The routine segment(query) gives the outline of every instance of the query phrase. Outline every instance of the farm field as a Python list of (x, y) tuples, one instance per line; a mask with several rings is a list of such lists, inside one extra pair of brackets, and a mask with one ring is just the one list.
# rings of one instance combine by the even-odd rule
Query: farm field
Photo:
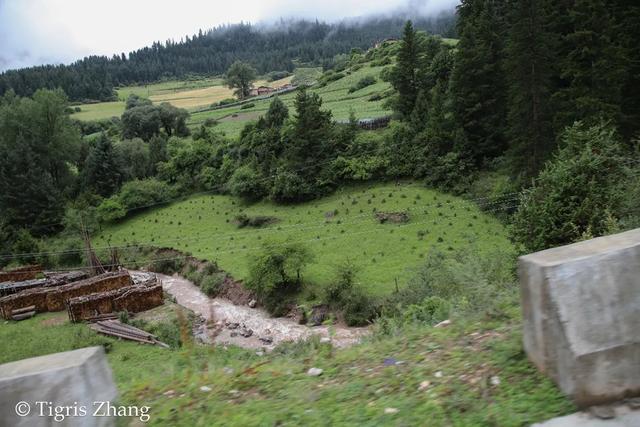
[[(233, 98), (233, 91), (224, 85), (222, 78), (206, 78), (197, 80), (175, 80), (140, 86), (123, 87), (117, 90), (118, 101), (78, 105), (82, 110), (71, 117), (81, 120), (99, 120), (121, 115), (124, 111), (126, 98), (132, 94), (148, 98), (155, 103), (168, 102), (177, 107), (190, 110), (209, 106), (224, 99)], [(293, 75), (279, 80), (271, 82), (263, 79), (255, 82), (255, 86), (267, 85), (277, 87), (291, 82)]]
[[(240, 279), (245, 278), (248, 270), (248, 256), (253, 253), (265, 242), (299, 242), (309, 247), (315, 258), (305, 272), (306, 282), (322, 285), (334, 277), (336, 267), (348, 260), (359, 269), (358, 279), (371, 294), (382, 295), (395, 289), (395, 279), (401, 285), (415, 274), (415, 269), (436, 251), (448, 251), (470, 246), (480, 251), (512, 251), (504, 226), (496, 219), (483, 213), (473, 203), (425, 188), (418, 183), (404, 182), (400, 185), (392, 184), (363, 185), (347, 187), (328, 197), (302, 204), (286, 206), (265, 202), (245, 205), (238, 199), (223, 195), (201, 195), (142, 213), (120, 223), (104, 229), (94, 240), (96, 247), (134, 245), (145, 245), (175, 248), (218, 263), (220, 267)], [(238, 228), (234, 221), (238, 214), (270, 216), (277, 219), (277, 223), (258, 229)], [(408, 212), (410, 222), (398, 224), (381, 224), (374, 218), (375, 212)], [(127, 250), (122, 249), (122, 262), (127, 263)]]
[[(223, 85), (220, 78), (190, 81), (172, 81), (142, 86), (121, 88), (117, 91), (120, 101), (80, 105), (82, 111), (71, 116), (81, 120), (98, 120), (121, 115), (124, 110), (124, 100), (131, 94), (147, 97), (155, 103), (168, 102), (178, 107), (192, 111), (188, 125), (193, 128), (202, 124), (209, 118), (219, 122), (214, 128), (229, 137), (236, 137), (248, 121), (256, 119), (267, 111), (271, 98), (251, 101), (254, 105), (248, 108), (238, 106), (213, 110), (207, 109), (213, 103), (233, 97), (232, 91)], [(380, 74), (384, 66), (371, 66), (368, 62), (359, 69), (339, 80), (329, 83), (325, 86), (311, 89), (323, 98), (323, 108), (331, 111), (335, 120), (347, 120), (352, 110), (358, 119), (378, 117), (392, 113), (384, 104), (384, 99), (369, 100), (373, 94), (381, 94), (390, 88), (389, 83), (381, 81)], [(295, 75), (273, 82), (259, 80), (254, 83), (256, 87), (261, 85), (280, 86), (291, 82), (296, 76), (298, 80), (311, 81), (320, 75), (319, 69), (311, 68), (301, 68), (296, 70)], [(351, 93), (348, 90), (361, 79), (370, 75), (377, 79), (376, 83)], [(291, 111), (295, 97), (295, 93), (289, 93), (279, 96)]]
[[(358, 119), (379, 117), (392, 113), (384, 105), (384, 99), (371, 101), (369, 99), (372, 95), (382, 93), (390, 88), (389, 83), (381, 81), (380, 74), (384, 66), (371, 66), (368, 62), (363, 67), (339, 80), (332, 82), (321, 88), (313, 88), (309, 91), (318, 93), (323, 101), (323, 108), (331, 111), (335, 120), (347, 120), (352, 110)], [(238, 135), (247, 121), (252, 120), (256, 117), (256, 112), (262, 115), (267, 111), (271, 99), (255, 100), (253, 107), (242, 109), (241, 106), (192, 113), (189, 123), (190, 126), (201, 125), (206, 119), (215, 119), (220, 123), (214, 128), (233, 138)], [(372, 76), (378, 79), (376, 83), (349, 94), (349, 89), (365, 76)], [(295, 97), (295, 93), (288, 93), (279, 97), (291, 111)]]

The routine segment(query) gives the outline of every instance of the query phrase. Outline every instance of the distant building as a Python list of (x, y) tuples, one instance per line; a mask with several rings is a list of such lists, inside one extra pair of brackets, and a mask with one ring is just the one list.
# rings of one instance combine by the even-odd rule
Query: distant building
[(261, 86), (256, 89), (257, 91), (257, 95), (264, 95), (272, 93), (274, 90), (273, 88), (265, 86)]

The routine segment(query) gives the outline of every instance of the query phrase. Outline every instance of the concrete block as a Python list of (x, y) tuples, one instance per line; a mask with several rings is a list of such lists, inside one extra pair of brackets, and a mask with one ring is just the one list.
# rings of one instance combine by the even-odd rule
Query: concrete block
[(524, 347), (531, 361), (544, 373), (551, 377), (564, 393), (572, 397), (579, 407), (611, 402), (621, 398), (640, 395), (640, 228), (631, 231), (530, 254), (520, 258), (519, 266), (524, 328)]
[[(95, 402), (114, 402), (117, 397), (117, 390), (102, 347), (91, 347), (82, 349), (27, 359), (0, 365), (0, 426), (49, 426), (53, 425), (70, 426), (115, 426), (115, 419), (111, 417), (96, 417), (92, 416), (96, 408)], [(59, 410), (64, 416), (62, 420), (55, 420), (53, 415)], [(81, 415), (80, 408), (85, 408), (85, 415)], [(57, 407), (69, 407), (69, 410), (61, 410)], [(18, 416), (17, 411), (24, 415), (28, 412), (26, 416)]]

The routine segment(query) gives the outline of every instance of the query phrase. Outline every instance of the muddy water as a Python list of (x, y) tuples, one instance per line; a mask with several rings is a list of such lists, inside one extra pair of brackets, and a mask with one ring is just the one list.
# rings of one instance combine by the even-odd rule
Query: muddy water
[[(313, 335), (329, 338), (335, 347), (345, 347), (358, 343), (361, 338), (371, 332), (366, 328), (353, 328), (342, 326), (324, 326), (312, 327), (301, 325), (290, 319), (284, 318), (272, 318), (263, 309), (235, 305), (228, 300), (221, 298), (209, 298), (193, 283), (177, 275), (171, 276), (157, 274), (158, 278), (162, 283), (164, 290), (175, 298), (177, 303), (191, 310), (205, 319), (210, 327), (203, 327), (205, 338), (215, 343), (237, 345), (241, 347), (256, 349), (263, 348), (268, 350), (285, 341), (295, 341), (307, 338)], [(239, 334), (248, 330), (252, 332), (251, 336), (245, 338)]]

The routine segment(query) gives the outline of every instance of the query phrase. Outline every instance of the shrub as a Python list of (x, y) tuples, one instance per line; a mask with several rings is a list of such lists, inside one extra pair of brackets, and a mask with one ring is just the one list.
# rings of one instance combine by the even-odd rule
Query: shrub
[(272, 315), (281, 316), (292, 301), (292, 296), (300, 290), (302, 283), (302, 272), (308, 263), (312, 261), (314, 255), (303, 245), (290, 243), (286, 244), (265, 243), (257, 254), (249, 257), (249, 276), (246, 284), (247, 288), (255, 292), (266, 308)]
[(348, 92), (351, 93), (362, 89), (368, 86), (372, 85), (376, 83), (376, 78), (373, 76), (368, 76), (361, 78), (355, 85), (350, 88)]
[(104, 200), (96, 209), (96, 214), (100, 222), (111, 222), (125, 217), (127, 212), (124, 206), (117, 200), (113, 198)]
[(201, 289), (207, 296), (212, 297), (216, 296), (219, 292), (221, 287), (224, 282), (226, 275), (223, 273), (215, 273), (210, 275), (204, 275), (201, 281), (200, 286)]
[(239, 108), (243, 109), (247, 109), (255, 107), (255, 104), (253, 103), (248, 103), (244, 104)]
[(237, 224), (238, 228), (250, 227), (257, 228), (277, 222), (277, 218), (268, 216), (258, 216), (250, 217), (243, 213), (238, 215), (234, 218), (234, 222)]
[(266, 195), (267, 191), (262, 178), (258, 172), (250, 166), (242, 166), (237, 168), (227, 183), (227, 190), (233, 195), (250, 200), (256, 200), (261, 198)]
[(136, 180), (125, 183), (117, 196), (118, 202), (128, 210), (147, 207), (145, 206), (161, 203), (171, 199), (176, 195), (174, 188), (164, 182), (153, 178), (142, 180)]
[(624, 198), (625, 190), (622, 185), (626, 180), (627, 170), (620, 160), (622, 152), (615, 130), (607, 124), (601, 124), (590, 127), (577, 123), (566, 130), (562, 138), (564, 147), (553, 160), (548, 163), (537, 179), (533, 187), (525, 193), (514, 220), (513, 237), (531, 252), (576, 241), (586, 237), (604, 235), (616, 224)]

